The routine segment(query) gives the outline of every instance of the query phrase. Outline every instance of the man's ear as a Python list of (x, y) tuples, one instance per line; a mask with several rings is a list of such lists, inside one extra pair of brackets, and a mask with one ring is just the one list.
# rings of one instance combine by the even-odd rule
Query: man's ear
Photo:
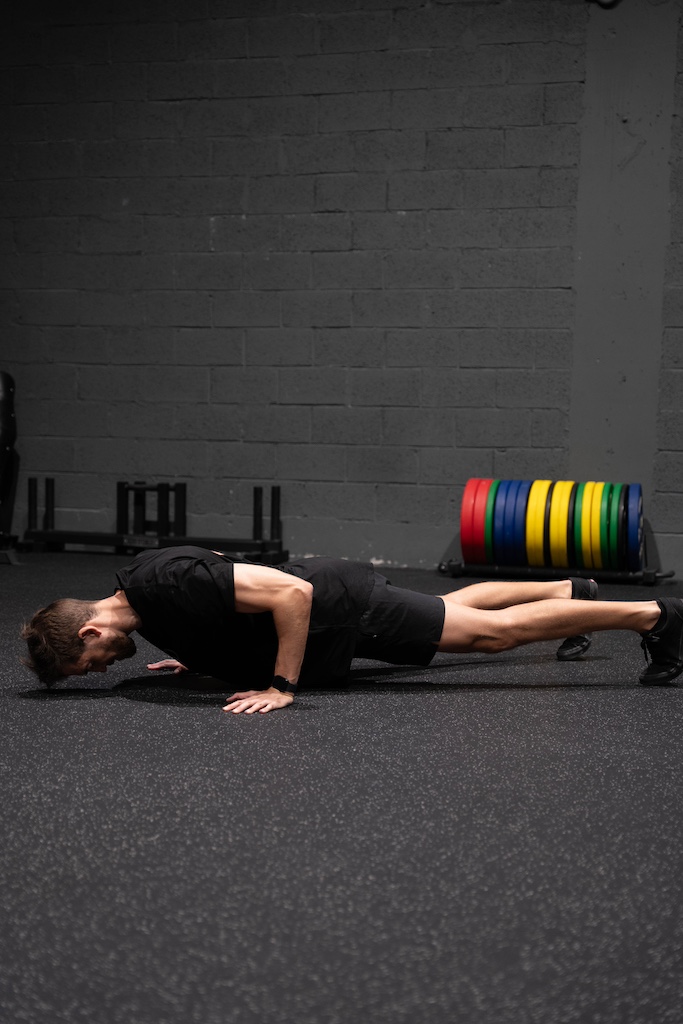
[(78, 631), (78, 635), (81, 640), (85, 640), (86, 637), (99, 637), (102, 633), (101, 629), (89, 623), (85, 623)]

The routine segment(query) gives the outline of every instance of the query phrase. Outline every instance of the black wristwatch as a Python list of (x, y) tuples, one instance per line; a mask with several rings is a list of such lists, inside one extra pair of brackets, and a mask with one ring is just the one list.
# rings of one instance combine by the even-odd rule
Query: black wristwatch
[(292, 682), (280, 675), (276, 675), (273, 679), (272, 686), (282, 692), (287, 693), (295, 694), (298, 688), (297, 683)]

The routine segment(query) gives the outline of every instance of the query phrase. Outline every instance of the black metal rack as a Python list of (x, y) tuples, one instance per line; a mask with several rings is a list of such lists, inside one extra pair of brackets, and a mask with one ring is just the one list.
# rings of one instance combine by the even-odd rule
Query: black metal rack
[[(141, 480), (133, 483), (118, 482), (116, 488), (116, 532), (55, 529), (55, 480), (49, 477), (44, 480), (44, 506), (42, 528), (38, 528), (38, 479), (33, 477), (28, 480), (28, 528), (25, 532), (23, 543), (39, 550), (64, 551), (67, 545), (113, 548), (116, 553), (123, 554), (154, 548), (188, 545), (241, 554), (250, 560), (271, 564), (287, 561), (289, 553), (282, 545), (281, 498), (279, 485), (270, 488), (270, 522), (269, 537), (264, 537), (263, 486), (253, 487), (252, 534), (251, 538), (201, 537), (188, 536), (186, 523), (187, 487), (185, 483), (168, 483), (148, 484)], [(148, 517), (147, 497), (156, 494), (156, 519)]]

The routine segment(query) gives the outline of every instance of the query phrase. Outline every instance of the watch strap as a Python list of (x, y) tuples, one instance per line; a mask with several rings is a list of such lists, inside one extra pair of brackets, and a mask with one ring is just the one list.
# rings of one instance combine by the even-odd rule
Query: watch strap
[(281, 675), (275, 675), (273, 679), (272, 686), (282, 692), (287, 693), (295, 694), (298, 688), (297, 683), (292, 682)]

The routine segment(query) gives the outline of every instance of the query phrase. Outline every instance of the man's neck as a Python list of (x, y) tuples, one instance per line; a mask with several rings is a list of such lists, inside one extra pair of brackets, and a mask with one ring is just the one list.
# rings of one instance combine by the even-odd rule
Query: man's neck
[(127, 634), (141, 627), (142, 621), (127, 600), (124, 591), (119, 590), (109, 597), (95, 602), (95, 614), (92, 620)]

